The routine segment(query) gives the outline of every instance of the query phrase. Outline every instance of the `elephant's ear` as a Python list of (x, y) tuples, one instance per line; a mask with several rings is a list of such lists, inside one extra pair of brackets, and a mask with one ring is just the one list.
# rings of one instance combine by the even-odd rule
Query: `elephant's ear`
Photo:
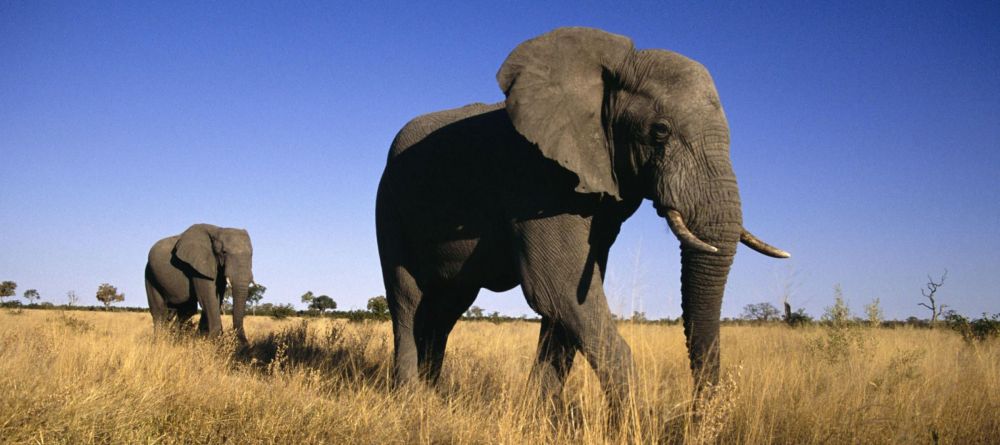
[(195, 224), (182, 233), (175, 246), (175, 254), (177, 258), (191, 266), (200, 274), (214, 280), (217, 275), (218, 265), (213, 247), (213, 239), (211, 235), (216, 227), (205, 224)]
[(605, 74), (616, 73), (634, 51), (631, 39), (591, 28), (561, 28), (525, 42), (516, 47), (504, 62), (497, 75), (497, 81), (507, 97), (506, 108), (514, 127), (527, 139), (538, 146), (543, 155), (576, 174), (579, 182), (575, 190), (582, 193), (604, 193), (620, 200), (617, 182), (613, 168), (613, 154), (602, 123), (602, 110), (605, 94)]

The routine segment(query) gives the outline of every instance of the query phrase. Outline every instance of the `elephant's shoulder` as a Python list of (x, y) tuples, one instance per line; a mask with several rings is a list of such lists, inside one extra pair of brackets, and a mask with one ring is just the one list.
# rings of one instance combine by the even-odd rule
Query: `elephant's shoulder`
[(504, 101), (492, 104), (476, 103), (466, 105), (462, 107), (439, 111), (421, 115), (409, 121), (397, 134), (391, 146), (389, 156), (390, 161), (410, 147), (418, 143), (433, 133), (459, 121), (475, 116), (498, 110), (504, 107)]

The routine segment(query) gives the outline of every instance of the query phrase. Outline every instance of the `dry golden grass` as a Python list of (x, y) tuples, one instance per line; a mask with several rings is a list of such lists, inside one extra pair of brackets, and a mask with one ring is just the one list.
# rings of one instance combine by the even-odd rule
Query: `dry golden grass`
[(997, 443), (1000, 431), (1000, 344), (968, 345), (950, 331), (857, 329), (839, 351), (829, 349), (829, 333), (821, 328), (791, 329), (781, 326), (723, 328), (723, 378), (698, 423), (691, 420), (691, 381), (680, 327), (623, 324), (620, 329), (632, 346), (640, 376), (626, 425), (614, 433), (606, 428), (603, 396), (591, 370), (579, 355), (567, 388), (567, 415), (555, 427), (536, 403), (536, 390), (526, 383), (536, 344), (537, 323), (460, 322), (452, 336), (441, 384), (436, 390), (388, 391), (391, 345), (389, 323), (349, 324), (343, 322), (286, 320), (250, 317), (246, 326), (253, 348), (241, 354), (232, 342), (209, 342), (193, 338), (153, 341), (148, 314), (26, 311), (20, 314), (0, 310), (0, 442), (9, 443), (566, 443), (934, 443)]

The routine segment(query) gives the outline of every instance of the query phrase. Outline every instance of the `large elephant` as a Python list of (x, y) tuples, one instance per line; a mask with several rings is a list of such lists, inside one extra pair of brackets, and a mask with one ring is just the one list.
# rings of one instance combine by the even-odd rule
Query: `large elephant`
[(184, 323), (197, 313), (199, 303), (203, 310), (199, 324), (199, 330), (211, 336), (218, 336), (222, 330), (220, 308), (228, 281), (232, 288), (233, 304), (233, 326), (239, 341), (247, 342), (243, 325), (249, 284), (253, 281), (252, 266), (252, 245), (247, 231), (243, 229), (225, 228), (207, 224), (195, 224), (179, 235), (165, 238), (155, 243), (150, 250), (145, 271), (146, 291), (155, 329), (159, 330), (172, 320), (178, 323)]
[(532, 372), (546, 398), (558, 398), (577, 351), (581, 352), (595, 370), (612, 406), (626, 398), (634, 371), (630, 349), (617, 331), (602, 288), (609, 250), (625, 220), (636, 211), (644, 198), (649, 199), (680, 242), (682, 307), (687, 345), (697, 388), (718, 380), (720, 309), (727, 277), (739, 242), (773, 257), (788, 257), (787, 253), (761, 242), (744, 229), (738, 187), (729, 156), (729, 129), (714, 83), (704, 66), (676, 53), (660, 50), (635, 50), (629, 38), (589, 28), (561, 28), (518, 45), (496, 74), (507, 101), (491, 105), (477, 104), (420, 116), (409, 122), (394, 139), (378, 191), (376, 207), (377, 232), (382, 269), (393, 324), (395, 385), (405, 384), (420, 376), (432, 382), (439, 376), (448, 334), (482, 287), (499, 293), (520, 284), (529, 305), (542, 316), (537, 356)]

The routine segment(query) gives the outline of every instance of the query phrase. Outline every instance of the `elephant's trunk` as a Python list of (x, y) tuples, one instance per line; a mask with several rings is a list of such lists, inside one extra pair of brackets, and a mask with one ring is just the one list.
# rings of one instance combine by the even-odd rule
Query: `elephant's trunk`
[(724, 132), (715, 137), (706, 137), (705, 156), (701, 160), (705, 176), (698, 186), (689, 190), (688, 198), (679, 210), (692, 234), (706, 244), (717, 249), (716, 253), (692, 243), (681, 244), (681, 286), (684, 327), (691, 367), (694, 375), (696, 392), (701, 392), (707, 384), (717, 385), (719, 374), (719, 356), (720, 352), (719, 331), (722, 300), (728, 276), (743, 231), (741, 206), (739, 192), (728, 154), (728, 137)]
[(246, 337), (244, 329), (244, 321), (246, 305), (248, 294), (249, 278), (246, 279), (232, 280), (232, 288), (233, 304), (232, 313), (233, 327), (237, 337), (241, 342), (246, 342)]
[(694, 376), (696, 393), (700, 393), (707, 384), (717, 385), (719, 375), (719, 356), (720, 350), (719, 333), (721, 305), (728, 274), (733, 260), (733, 254), (713, 254), (683, 248), (682, 253), (681, 287), (684, 330), (686, 336), (691, 368)]

